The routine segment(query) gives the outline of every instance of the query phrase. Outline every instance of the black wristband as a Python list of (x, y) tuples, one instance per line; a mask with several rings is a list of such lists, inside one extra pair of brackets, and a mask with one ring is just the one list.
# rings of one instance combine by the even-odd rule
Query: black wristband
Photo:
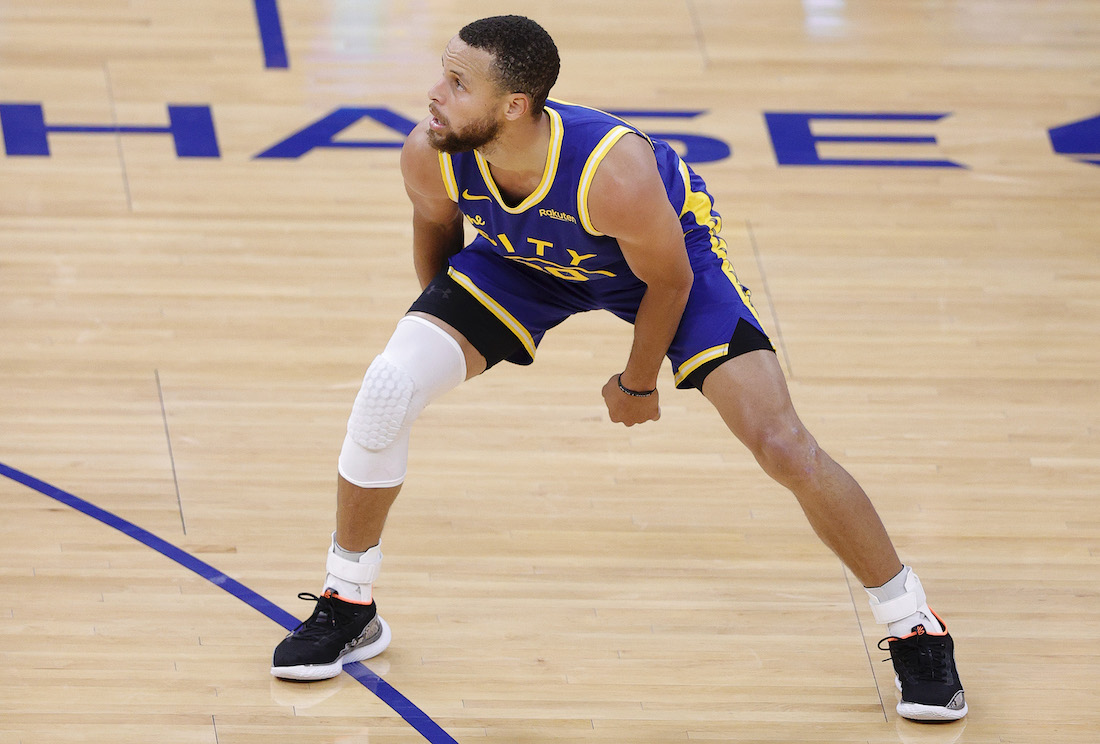
[(648, 397), (652, 395), (656, 392), (656, 388), (646, 391), (638, 391), (632, 390), (624, 386), (621, 380), (621, 372), (617, 378), (618, 386), (621, 392), (633, 397)]

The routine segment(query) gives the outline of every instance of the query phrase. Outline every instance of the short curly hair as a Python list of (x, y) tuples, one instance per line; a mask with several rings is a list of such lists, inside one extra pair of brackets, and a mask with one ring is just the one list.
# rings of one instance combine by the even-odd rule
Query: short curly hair
[(531, 115), (539, 115), (560, 71), (560, 60), (557, 48), (552, 38), (539, 24), (523, 16), (504, 15), (485, 18), (470, 23), (460, 30), (458, 36), (465, 44), (489, 53), (494, 58), (494, 67), (498, 76), (497, 83), (504, 91), (528, 94), (532, 104)]

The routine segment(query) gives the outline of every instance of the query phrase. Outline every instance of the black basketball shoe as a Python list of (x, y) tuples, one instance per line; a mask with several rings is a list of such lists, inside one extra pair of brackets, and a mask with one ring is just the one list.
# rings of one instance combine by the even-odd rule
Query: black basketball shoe
[(387, 624), (378, 616), (375, 603), (365, 604), (345, 600), (332, 590), (327, 588), (321, 597), (308, 593), (300, 593), (298, 598), (317, 601), (313, 614), (280, 642), (274, 651), (271, 674), (278, 678), (300, 680), (320, 680), (338, 676), (344, 664), (371, 658), (381, 653), (390, 643), (391, 633)]
[(906, 719), (934, 722), (953, 721), (963, 718), (968, 710), (954, 660), (953, 640), (942, 621), (936, 616), (943, 627), (942, 633), (929, 633), (923, 624), (913, 627), (911, 634), (901, 638), (889, 637), (879, 641), (878, 648), (889, 651), (896, 675), (896, 684), (901, 692), (901, 699), (897, 706), (897, 713)]

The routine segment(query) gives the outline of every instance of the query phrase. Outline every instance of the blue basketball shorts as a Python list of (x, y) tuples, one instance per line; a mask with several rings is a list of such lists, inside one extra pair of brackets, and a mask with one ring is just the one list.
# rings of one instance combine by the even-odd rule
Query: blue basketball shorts
[[(538, 345), (546, 332), (576, 313), (604, 309), (633, 324), (646, 285), (633, 276), (572, 281), (503, 257), (475, 241), (451, 258), (448, 268), (435, 277), (409, 310), (436, 316), (458, 330), (485, 358), (490, 367), (505, 360), (518, 364), (532, 364)], [(739, 283), (726, 261), (716, 260), (696, 262), (693, 286), (680, 323), (667, 354), (673, 366), (676, 388), (701, 388), (704, 378), (724, 361), (753, 350), (774, 350), (752, 305), (749, 291)]]

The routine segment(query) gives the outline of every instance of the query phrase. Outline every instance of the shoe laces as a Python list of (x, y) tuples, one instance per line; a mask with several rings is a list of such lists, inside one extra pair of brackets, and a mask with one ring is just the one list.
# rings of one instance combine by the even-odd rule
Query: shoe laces
[(327, 592), (320, 596), (307, 592), (302, 592), (297, 595), (299, 599), (317, 602), (314, 611), (310, 617), (300, 623), (293, 633), (300, 638), (306, 639), (316, 636), (324, 635), (337, 626), (338, 612), (331, 594)]
[(882, 661), (897, 660), (896, 668), (912, 680), (949, 682), (952, 678), (946, 643), (925, 634), (920, 634), (913, 638), (901, 639), (894, 636), (879, 640), (878, 649), (890, 652), (891, 656)]

